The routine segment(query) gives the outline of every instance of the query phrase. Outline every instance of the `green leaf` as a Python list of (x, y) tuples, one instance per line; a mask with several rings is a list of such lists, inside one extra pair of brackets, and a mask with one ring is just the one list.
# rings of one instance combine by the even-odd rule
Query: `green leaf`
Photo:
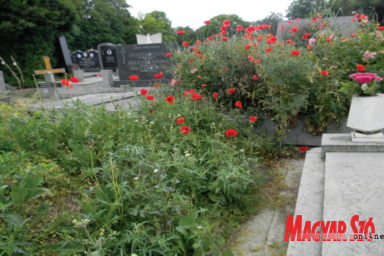
[(57, 244), (55, 245), (51, 245), (42, 249), (44, 249), (44, 251), (51, 252), (60, 252), (59, 256), (69, 256), (74, 254), (75, 253), (81, 252), (85, 251), (85, 249), (82, 245), (74, 244), (68, 244), (64, 246), (61, 245), (61, 244)]
[(35, 177), (31, 176), (29, 176), (25, 178), (23, 182), (25, 184), (24, 187), (29, 188), (33, 188), (39, 186), (42, 182), (44, 177), (42, 176)]
[(14, 225), (17, 226), (21, 226), (23, 223), (23, 219), (21, 215), (17, 213), (15, 213), (11, 212), (13, 213), (4, 214), (0, 215), (0, 218), (4, 217), (8, 218), (8, 225), (11, 229)]
[(208, 194), (209, 198), (214, 202), (216, 202), (218, 198), (217, 198), (216, 194), (215, 194), (211, 192), (209, 193)]
[(102, 202), (107, 203), (109, 202), (109, 200), (106, 194), (99, 188), (98, 190), (97, 188), (96, 195), (98, 200)]
[(184, 227), (182, 228), (187, 228), (196, 227), (199, 225), (193, 221), (193, 220), (188, 217), (184, 216), (181, 216), (179, 222), (179, 226)]
[(226, 251), (223, 251), (225, 252), (221, 255), (224, 256), (233, 256), (232, 252), (228, 247)]
[(186, 238), (188, 235), (187, 231), (183, 228), (183, 227), (180, 226), (176, 227), (176, 230), (183, 234)]
[(34, 219), (33, 218), (33, 223), (35, 223), (40, 219), (47, 213), (48, 209), (48, 205), (45, 203), (43, 204), (38, 208), (37, 213)]
[(14, 186), (12, 189), (11, 194), (12, 201), (14, 202), (14, 206), (20, 211), (23, 204), (24, 204), (26, 196), (27, 197), (29, 192), (30, 191), (26, 188), (18, 186)]
[(113, 144), (114, 146), (114, 141), (112, 140), (110, 140), (106, 142), (103, 147), (104, 150), (107, 151), (111, 149), (112, 149)]

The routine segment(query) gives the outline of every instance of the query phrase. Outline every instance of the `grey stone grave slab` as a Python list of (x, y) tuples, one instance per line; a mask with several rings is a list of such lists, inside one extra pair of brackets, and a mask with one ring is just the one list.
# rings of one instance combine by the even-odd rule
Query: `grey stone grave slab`
[[(311, 223), (322, 220), (323, 216), (324, 179), (325, 163), (321, 158), (321, 148), (314, 148), (306, 153), (306, 157), (302, 174), (295, 212), (294, 221), (296, 220), (297, 215), (302, 215), (303, 223), (307, 220), (311, 221)], [(287, 256), (306, 255), (317, 256), (321, 255), (321, 241), (313, 241), (311, 238), (311, 241), (289, 241)], [(304, 229), (304, 223), (302, 226), (301, 232), (303, 235)], [(318, 228), (316, 232), (321, 230)]]
[(5, 83), (3, 71), (0, 71), (0, 92), (6, 92), (7, 88), (6, 89), (6, 85)]
[(94, 50), (90, 50), (83, 52), (79, 50), (76, 51), (71, 53), (71, 56), (72, 62), (77, 64), (81, 70), (82, 70), (86, 72), (96, 72), (100, 71), (99, 52)]
[(29, 107), (31, 111), (40, 111), (43, 109), (41, 108), (48, 109), (63, 109), (66, 105), (71, 106), (69, 107), (74, 106), (73, 101), (79, 100), (80, 101), (87, 105), (100, 105), (104, 103), (104, 104), (111, 103), (114, 101), (120, 101), (122, 100), (131, 98), (135, 96), (136, 95), (132, 92), (129, 92), (125, 93), (108, 93), (94, 94), (77, 97), (76, 97), (69, 99), (52, 102), (46, 102), (48, 103), (30, 105)]
[(115, 72), (117, 70), (118, 66), (116, 50), (116, 45), (109, 43), (102, 43), (97, 46), (97, 47), (99, 54), (99, 61), (101, 69), (105, 69), (105, 70), (109, 69), (114, 71)]
[[(291, 24), (288, 24), (288, 21), (279, 21), (277, 27), (277, 31), (276, 36), (279, 40), (283, 40), (292, 39), (290, 30), (294, 25), (300, 29), (296, 34), (301, 36), (305, 34), (306, 31), (310, 33), (314, 31), (318, 31), (318, 29), (313, 30), (309, 24), (315, 24), (319, 27), (324, 22), (319, 22), (322, 20), (327, 23), (327, 26), (324, 26), (324, 31), (330, 29), (336, 33), (340, 33), (344, 37), (350, 37), (350, 34), (356, 32), (359, 26), (359, 22), (353, 22), (352, 19), (357, 17), (351, 16), (340, 16), (342, 17), (322, 18), (318, 18), (316, 23), (311, 19), (302, 19), (297, 22), (293, 19)], [(285, 27), (284, 31), (281, 31), (281, 26)], [(328, 24), (331, 24), (331, 27), (328, 27)]]
[(166, 53), (177, 50), (177, 43), (163, 43), (161, 44), (131, 45), (116, 46), (118, 63), (119, 75), (120, 81), (129, 81), (129, 77), (132, 75), (137, 75), (140, 79), (134, 83), (131, 82), (132, 86), (147, 86), (154, 83), (160, 83), (160, 80), (154, 78), (154, 74), (164, 73), (161, 82), (169, 82), (173, 77), (169, 74), (165, 74), (166, 67), (169, 62), (169, 58), (165, 57)]
[[(322, 255), (337, 255), (341, 256), (358, 255), (384, 255), (384, 249), (383, 239), (373, 239), (370, 241), (351, 241), (349, 236), (354, 234), (351, 225), (351, 218), (355, 215), (359, 215), (359, 221), (364, 221), (368, 222), (369, 218), (373, 218), (372, 222), (374, 223), (375, 231), (379, 236), (384, 234), (384, 206), (381, 194), (383, 190), (384, 170), (383, 172), (384, 160), (384, 153), (335, 153), (326, 153), (325, 180), (323, 221), (344, 221), (346, 225), (346, 231), (345, 233), (347, 241), (322, 241)], [(358, 231), (360, 228), (359, 223), (355, 222)]]

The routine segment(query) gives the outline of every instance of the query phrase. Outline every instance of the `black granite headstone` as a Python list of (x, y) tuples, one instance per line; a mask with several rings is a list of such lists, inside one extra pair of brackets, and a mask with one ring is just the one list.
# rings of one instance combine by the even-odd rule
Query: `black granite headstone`
[(79, 50), (77, 51), (72, 53), (71, 56), (72, 62), (77, 64), (78, 65), (80, 69), (84, 70), (86, 72), (96, 72), (100, 71), (100, 67), (98, 55), (98, 51), (92, 50), (84, 52), (83, 52)]
[[(161, 43), (159, 44), (128, 45), (118, 46), (116, 47), (118, 64), (119, 74), (120, 81), (129, 80), (130, 75), (137, 75), (140, 80), (155, 80), (154, 75), (161, 72), (165, 73), (165, 67), (169, 61), (169, 58), (165, 57), (166, 53), (173, 51), (178, 48), (176, 43)], [(162, 79), (172, 79), (172, 75), (168, 74), (164, 74)]]
[(111, 70), (116, 71), (117, 67), (118, 68), (116, 52), (116, 45), (108, 43), (104, 43), (106, 44), (100, 44), (98, 45), (98, 49), (100, 56), (101, 64), (101, 68), (105, 70)]
[(65, 36), (61, 36), (58, 38), (61, 50), (61, 53), (65, 63), (66, 69), (67, 67), (67, 72), (70, 73), (72, 72), (72, 63), (69, 52), (68, 47)]

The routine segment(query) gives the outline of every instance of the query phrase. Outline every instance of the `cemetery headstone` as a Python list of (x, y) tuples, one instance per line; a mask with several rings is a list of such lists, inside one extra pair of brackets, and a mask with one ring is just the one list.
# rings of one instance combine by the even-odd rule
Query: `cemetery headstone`
[[(356, 32), (359, 26), (359, 22), (353, 22), (354, 16), (340, 16), (342, 17), (322, 18), (317, 18), (317, 22), (315, 22), (311, 19), (302, 19), (298, 21), (293, 20), (289, 25), (287, 21), (279, 21), (277, 27), (277, 31), (276, 36), (279, 40), (283, 40), (292, 39), (291, 35), (292, 33), (288, 31), (294, 26), (298, 27), (300, 30), (299, 35), (303, 34), (306, 32), (311, 32), (311, 30), (317, 31), (321, 26), (324, 31), (330, 29), (336, 33), (340, 33), (344, 37), (349, 37), (351, 33)], [(318, 28), (314, 29), (309, 24), (313, 24), (318, 26)], [(285, 27), (282, 32), (281, 26)], [(325, 21), (326, 25), (322, 25)], [(331, 25), (330, 27), (327, 25)]]
[(149, 33), (146, 35), (142, 35), (136, 34), (137, 42), (137, 44), (147, 44), (162, 43), (162, 33), (158, 33), (151, 35)]
[(66, 72), (69, 73), (73, 72), (72, 71), (72, 63), (65, 36), (60, 36), (56, 41), (54, 57), (55, 55), (57, 62), (57, 66), (63, 66), (66, 68)]
[(109, 43), (98, 44), (99, 60), (101, 69), (107, 70), (111, 70), (116, 71), (118, 67), (116, 49), (116, 45)]
[(84, 52), (78, 50), (76, 51), (71, 53), (71, 56), (72, 62), (77, 64), (81, 70), (82, 70), (86, 72), (96, 72), (100, 71), (99, 55), (98, 52), (99, 51), (91, 50)]
[(0, 71), (0, 92), (6, 92), (6, 86), (4, 78), (3, 71)]
[(169, 80), (173, 77), (169, 74), (165, 74), (165, 68), (168, 62), (169, 62), (169, 58), (165, 57), (166, 53), (173, 51), (178, 48), (176, 43), (163, 43), (161, 44), (131, 45), (116, 46), (119, 73), (120, 81), (128, 81), (131, 75), (135, 75), (139, 76), (140, 80), (135, 82), (139, 85), (141, 83), (145, 83), (149, 84), (150, 82), (155, 83), (157, 82), (154, 77), (154, 75), (163, 72), (164, 74), (162, 79)]

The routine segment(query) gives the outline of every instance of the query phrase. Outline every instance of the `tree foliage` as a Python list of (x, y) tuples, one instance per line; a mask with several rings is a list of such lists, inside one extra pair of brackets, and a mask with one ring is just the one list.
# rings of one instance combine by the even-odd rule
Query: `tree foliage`
[(139, 18), (140, 32), (142, 34), (152, 34), (161, 32), (162, 34), (163, 42), (167, 42), (174, 41), (175, 37), (173, 30), (171, 26), (171, 21), (167, 18), (165, 13), (163, 12), (157, 11), (153, 11), (153, 12), (145, 14), (139, 14)]

